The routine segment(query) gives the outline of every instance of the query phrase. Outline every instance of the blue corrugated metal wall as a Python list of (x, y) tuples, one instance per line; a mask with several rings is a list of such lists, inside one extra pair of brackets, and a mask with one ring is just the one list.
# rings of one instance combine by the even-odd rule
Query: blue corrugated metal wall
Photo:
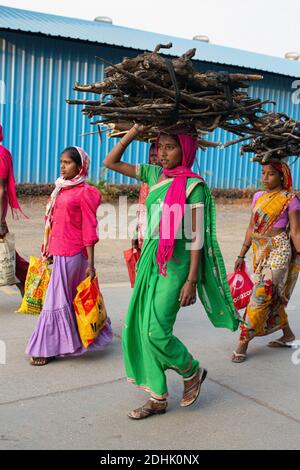
[[(76, 94), (72, 89), (75, 82), (85, 83), (102, 80), (104, 71), (103, 65), (95, 59), (96, 54), (114, 62), (120, 62), (124, 56), (136, 55), (134, 51), (118, 48), (85, 44), (81, 42), (61, 40), (4, 32), (0, 32), (0, 79), (5, 85), (4, 101), (0, 106), (0, 120), (3, 124), (5, 137), (4, 144), (12, 151), (17, 182), (47, 183), (54, 181), (59, 174), (59, 153), (65, 146), (78, 145), (84, 147), (91, 157), (91, 179), (99, 180), (103, 159), (115, 142), (115, 139), (107, 139), (103, 133), (103, 142), (100, 147), (98, 135), (82, 137), (79, 135), (95, 129), (90, 124), (88, 118), (81, 114), (80, 107), (65, 104), (65, 98), (93, 98), (93, 95)], [(248, 155), (241, 158), (239, 152), (240, 146), (236, 145), (225, 150), (211, 149), (206, 152), (199, 152), (198, 159), (201, 171), (211, 187), (226, 188), (245, 188), (258, 185), (260, 180), (260, 165), (251, 163)], [(292, 79), (265, 73), (265, 80), (249, 90), (252, 95), (277, 101), (277, 109), (286, 113), (300, 120), (300, 107), (292, 103)], [(126, 151), (125, 160), (132, 163), (145, 162), (147, 158), (147, 144), (135, 143)], [(130, 183), (128, 178), (113, 172), (109, 172), (103, 176), (110, 182), (117, 183)], [(208, 138), (225, 142), (236, 137), (218, 129)], [(197, 63), (197, 68), (206, 69), (238, 71), (238, 68)], [(300, 188), (299, 162), (292, 166), (295, 188)]]

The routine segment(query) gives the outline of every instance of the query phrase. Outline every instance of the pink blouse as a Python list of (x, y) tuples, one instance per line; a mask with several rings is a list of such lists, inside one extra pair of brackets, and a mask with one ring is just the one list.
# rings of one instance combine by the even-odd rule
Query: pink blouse
[(85, 183), (80, 184), (69, 188), (62, 189), (57, 197), (53, 212), (53, 221), (48, 250), (50, 254), (58, 256), (73, 256), (81, 252), (86, 253), (85, 247), (94, 245), (98, 242), (97, 225), (98, 225), (96, 213), (101, 201), (101, 195), (97, 189)]
[[(298, 198), (299, 197), (294, 197), (289, 204), (288, 208), (286, 210), (280, 217), (277, 222), (272, 226), (275, 228), (286, 228), (289, 222), (288, 212), (293, 211), (300, 211), (300, 202)], [(254, 208), (256, 203), (258, 199), (266, 193), (265, 191), (260, 191), (256, 193), (255, 194), (252, 201), (252, 208)]]

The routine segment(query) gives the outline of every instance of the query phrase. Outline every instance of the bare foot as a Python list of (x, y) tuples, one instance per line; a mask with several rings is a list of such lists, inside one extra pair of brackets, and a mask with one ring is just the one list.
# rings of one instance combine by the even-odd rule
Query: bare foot
[(281, 347), (290, 347), (292, 346), (288, 343), (292, 343), (296, 338), (289, 325), (286, 326), (286, 327), (282, 329), (284, 335), (279, 338), (268, 343), (268, 347), (278, 348)]
[(289, 325), (288, 325), (282, 330), (283, 332), (283, 337), (282, 337), (278, 340), (285, 342), (291, 342), (295, 340), (296, 339), (294, 334)]

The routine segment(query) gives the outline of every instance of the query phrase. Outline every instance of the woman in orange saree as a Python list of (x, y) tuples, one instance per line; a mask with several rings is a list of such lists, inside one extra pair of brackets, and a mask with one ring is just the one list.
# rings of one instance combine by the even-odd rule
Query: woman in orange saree
[(254, 337), (267, 335), (283, 329), (283, 337), (268, 344), (272, 347), (285, 347), (296, 339), (289, 325), (286, 308), (296, 284), (300, 268), (300, 206), (300, 201), (292, 190), (292, 179), (290, 169), (286, 163), (273, 163), (262, 166), (262, 179), (267, 191), (260, 191), (254, 195), (252, 205), (253, 211), (242, 249), (235, 265), (235, 269), (240, 269), (246, 254), (252, 245), (254, 257), (254, 285), (252, 295), (244, 317), (246, 323), (241, 326), (240, 342), (237, 349), (233, 352), (232, 361), (236, 363), (244, 362), (247, 356), (247, 350), (250, 342)]

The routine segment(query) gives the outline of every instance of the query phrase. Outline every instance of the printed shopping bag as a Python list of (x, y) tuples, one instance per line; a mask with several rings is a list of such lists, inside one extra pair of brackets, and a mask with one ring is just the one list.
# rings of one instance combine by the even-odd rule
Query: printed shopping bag
[(246, 270), (246, 265), (244, 262), (241, 270), (240, 270), (228, 275), (228, 281), (233, 300), (236, 309), (239, 310), (246, 308), (250, 300), (252, 293), (253, 287), (253, 283), (248, 274)]
[(14, 235), (11, 233), (7, 233), (3, 239), (0, 239), (0, 286), (6, 286), (16, 284), (18, 281), (15, 275), (16, 261), (16, 257)]
[(103, 297), (100, 291), (97, 277), (94, 278), (88, 277), (77, 287), (77, 294), (73, 302), (74, 307), (76, 314), (76, 319), (81, 340), (84, 347), (86, 348), (94, 342), (98, 335), (104, 328), (107, 322), (107, 314)]
[(28, 270), (25, 283), (25, 291), (23, 299), (20, 307), (17, 313), (23, 313), (30, 314), (39, 315), (43, 307), (44, 302), (51, 274), (51, 270), (48, 265), (47, 261), (42, 261), (42, 259), (31, 256)]

